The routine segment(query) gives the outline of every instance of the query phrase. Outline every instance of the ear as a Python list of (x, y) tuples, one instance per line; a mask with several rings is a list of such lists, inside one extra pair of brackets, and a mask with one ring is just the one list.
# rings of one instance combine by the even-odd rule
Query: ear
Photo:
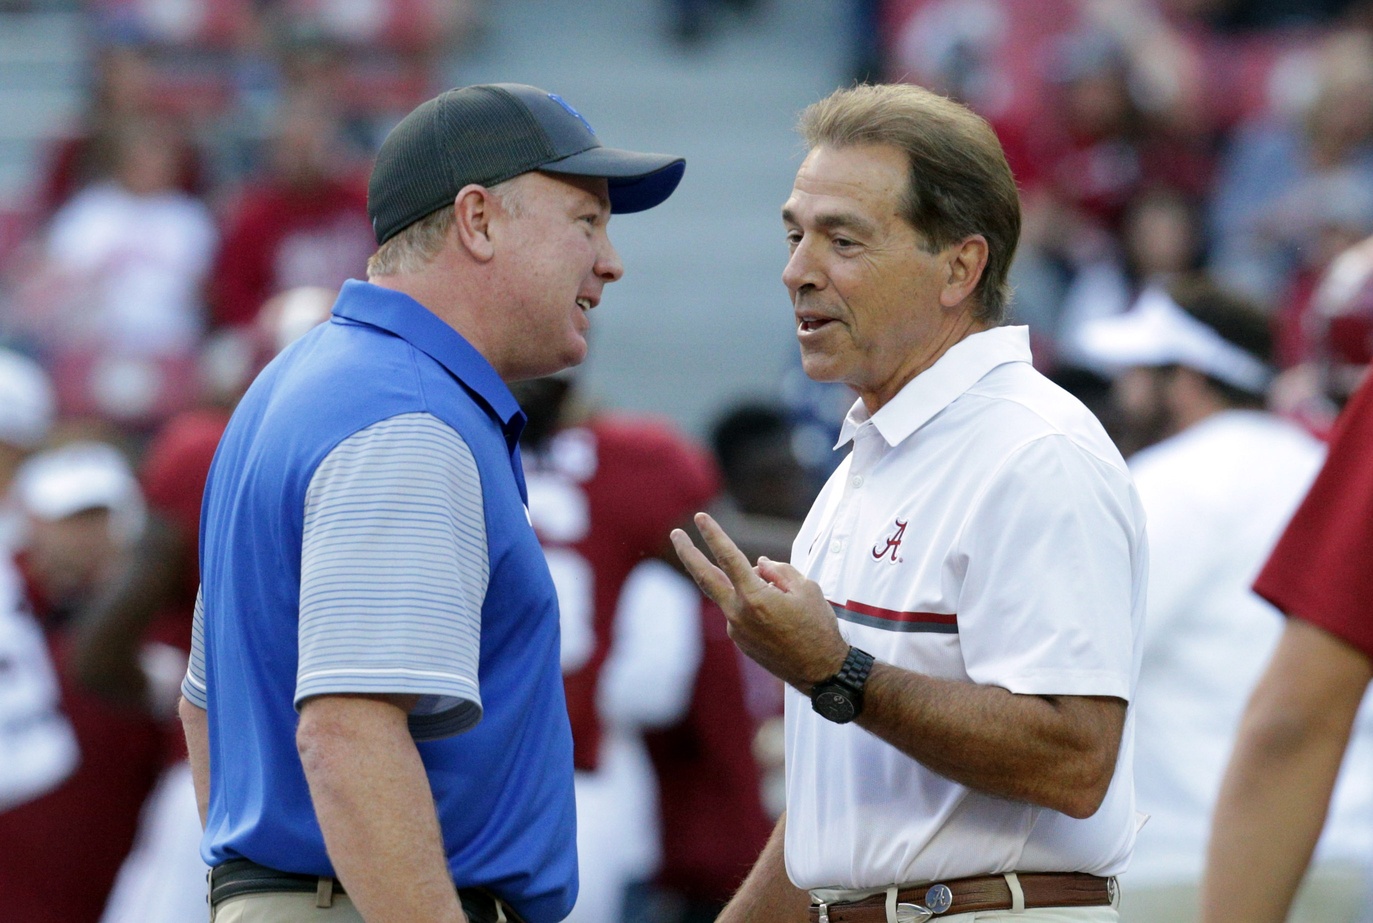
[(948, 257), (948, 276), (941, 293), (941, 305), (947, 308), (953, 308), (965, 302), (975, 291), (986, 266), (989, 250), (986, 238), (978, 233), (944, 250)]
[(495, 213), (499, 206), (493, 194), (486, 187), (470, 183), (459, 191), (453, 203), (455, 214), (454, 229), (462, 246), (479, 262), (486, 262), (494, 256), (494, 245), (491, 228)]

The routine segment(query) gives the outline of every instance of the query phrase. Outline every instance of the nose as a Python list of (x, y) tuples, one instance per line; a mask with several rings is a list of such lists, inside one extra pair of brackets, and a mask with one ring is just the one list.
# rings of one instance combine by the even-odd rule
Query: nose
[(607, 283), (619, 280), (624, 274), (623, 266), (617, 251), (611, 242), (608, 235), (603, 232), (601, 236), (601, 243), (598, 252), (594, 270), (599, 279)]
[(782, 282), (794, 296), (804, 289), (822, 287), (823, 278), (810, 254), (810, 246), (804, 236), (795, 246), (782, 273)]

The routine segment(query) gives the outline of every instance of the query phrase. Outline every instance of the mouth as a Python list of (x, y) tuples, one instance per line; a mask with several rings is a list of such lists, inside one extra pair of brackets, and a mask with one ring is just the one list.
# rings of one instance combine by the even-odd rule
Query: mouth
[(580, 297), (576, 299), (577, 306), (584, 312), (582, 313), (588, 312), (596, 306), (592, 299), (588, 297)]
[(813, 333), (834, 322), (833, 319), (825, 317), (812, 315), (798, 315), (797, 322), (798, 334)]

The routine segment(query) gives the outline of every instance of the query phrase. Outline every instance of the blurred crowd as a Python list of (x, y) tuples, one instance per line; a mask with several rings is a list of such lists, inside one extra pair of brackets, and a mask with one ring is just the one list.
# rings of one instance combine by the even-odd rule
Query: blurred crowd
[[(396, 117), (442, 88), (443, 61), (479, 28), (478, 0), (222, 0), (198, 5), (92, 0), (88, 105), (79, 123), (45, 154), (42, 180), (0, 238), (0, 542), (13, 565), (0, 566), (0, 918), (28, 923), (189, 920), (204, 903), (195, 814), (172, 710), (189, 642), (200, 493), (217, 438), (236, 398), (269, 357), (322, 318), (343, 280), (363, 276), (374, 242), (364, 205), (370, 155)], [(1244, 700), (1279, 631), (1278, 615), (1248, 595), (1248, 584), (1322, 459), (1322, 439), (1373, 356), (1373, 251), (1354, 245), (1373, 234), (1373, 2), (1357, 0), (892, 0), (854, 3), (854, 73), (927, 85), (967, 102), (998, 129), (1023, 195), (1025, 228), (1013, 274), (1015, 322), (1030, 325), (1039, 366), (1095, 409), (1132, 463), (1155, 531), (1152, 630), (1139, 701), (1141, 808), (1155, 814), (1156, 838), (1141, 834), (1140, 892), (1195, 885), (1216, 787)], [(525, 390), (531, 513), (563, 596), (563, 661), (576, 735), (585, 889), (574, 920), (709, 921), (752, 862), (780, 806), (780, 688), (732, 649), (719, 614), (673, 568), (666, 530), (709, 506), (752, 553), (783, 558), (825, 471), (849, 394), (799, 380), (768, 384), (721, 414), (704, 445), (662, 421), (622, 418), (564, 380)], [(1366, 784), (1351, 785), (1329, 848), (1338, 887), (1357, 887), (1373, 849), (1373, 755), (1350, 757)], [(705, 42), (724, 18), (756, 16), (759, 2), (684, 0), (667, 6), (666, 27), (685, 45)]]

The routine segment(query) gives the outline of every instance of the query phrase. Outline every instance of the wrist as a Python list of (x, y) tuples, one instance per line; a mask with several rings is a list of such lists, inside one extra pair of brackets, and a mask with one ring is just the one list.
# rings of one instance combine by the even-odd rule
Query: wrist
[(843, 666), (851, 648), (847, 643), (841, 643), (837, 649), (826, 654), (823, 659), (817, 659), (816, 663), (807, 669), (805, 677), (801, 682), (794, 684), (803, 695), (811, 697), (816, 686), (832, 679), (839, 673)]
[(865, 688), (875, 661), (872, 655), (855, 647), (850, 647), (844, 660), (838, 671), (828, 679), (814, 685), (810, 693), (813, 710), (825, 719), (842, 724), (855, 720), (863, 712)]

